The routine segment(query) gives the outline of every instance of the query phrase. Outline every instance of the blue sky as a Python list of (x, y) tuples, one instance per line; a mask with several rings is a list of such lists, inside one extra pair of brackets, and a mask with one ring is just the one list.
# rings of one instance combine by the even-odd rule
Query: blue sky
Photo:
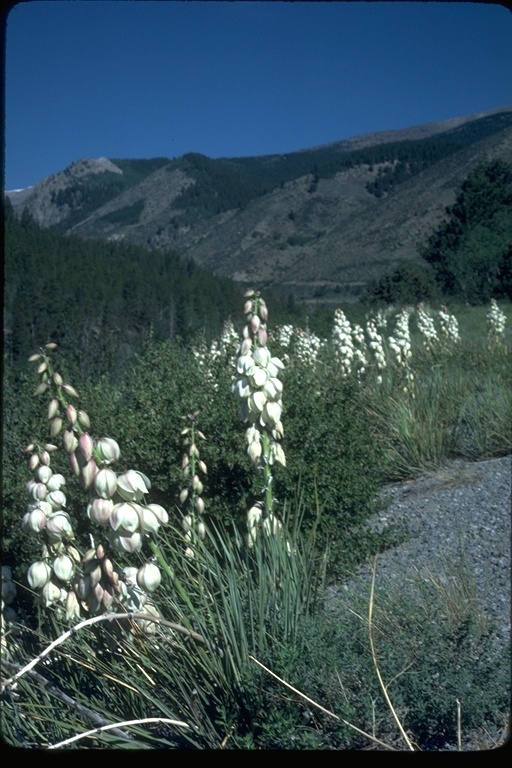
[(13, 5), (5, 23), (5, 190), (24, 188), (84, 157), (134, 158), (177, 157), (194, 150), (215, 158), (291, 152), (369, 132), (392, 129), (467, 115), (512, 104), (512, 13), (500, 4), (453, 2), (252, 2), (151, 0), (34, 0)]

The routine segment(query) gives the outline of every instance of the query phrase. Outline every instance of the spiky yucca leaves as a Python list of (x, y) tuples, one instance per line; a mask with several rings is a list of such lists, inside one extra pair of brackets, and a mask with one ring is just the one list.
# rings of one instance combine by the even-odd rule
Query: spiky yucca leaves
[[(119, 635), (109, 620), (74, 633), (31, 671), (18, 680), (16, 692), (7, 692), (15, 702), (15, 708), (3, 708), (4, 731), (16, 745), (36, 747), (55, 743), (102, 724), (121, 722), (127, 719), (163, 718), (183, 722), (188, 727), (176, 727), (163, 723), (99, 733), (86, 742), (90, 747), (123, 746), (132, 748), (179, 747), (214, 748), (229, 747), (230, 735), (237, 735), (237, 743), (254, 727), (254, 702), (246, 691), (255, 689), (262, 674), (250, 656), (270, 665), (273, 655), (302, 642), (301, 626), (313, 610), (318, 582), (314, 572), (314, 559), (296, 530), (288, 530), (286, 536), (260, 537), (248, 553), (239, 535), (235, 541), (218, 527), (207, 531), (205, 539), (196, 541), (196, 558), (184, 558), (175, 546), (181, 531), (167, 526), (159, 543), (166, 552), (176, 551), (176, 581), (161, 584), (158, 605), (161, 618), (153, 616), (155, 631), (149, 636), (143, 631), (140, 620), (132, 620), (132, 633)], [(19, 666), (30, 659), (29, 644), (20, 642), (14, 662)], [(20, 717), (41, 707), (41, 717)], [(59, 635), (56, 624), (48, 642)], [(49, 684), (41, 687), (42, 678)]]

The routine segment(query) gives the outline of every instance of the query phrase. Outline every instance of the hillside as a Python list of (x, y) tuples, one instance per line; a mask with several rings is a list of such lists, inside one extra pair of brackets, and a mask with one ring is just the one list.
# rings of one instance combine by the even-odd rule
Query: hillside
[(442, 221), (447, 207), (453, 204), (459, 185), (478, 163), (498, 159), (512, 163), (512, 106), (486, 113), (395, 131), (375, 133), (285, 155), (245, 158), (212, 159), (193, 153), (176, 159), (158, 158), (149, 160), (83, 159), (22, 192), (7, 193), (18, 215), (26, 208), (40, 225), (85, 238), (135, 243), (152, 249), (176, 251), (214, 273), (302, 300), (327, 302), (353, 299), (401, 259), (419, 260), (418, 248)]

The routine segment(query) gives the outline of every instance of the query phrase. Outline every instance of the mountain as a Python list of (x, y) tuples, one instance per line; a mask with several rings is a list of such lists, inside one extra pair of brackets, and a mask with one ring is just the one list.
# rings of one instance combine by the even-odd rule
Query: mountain
[(401, 130), (372, 133), (284, 155), (212, 159), (193, 152), (175, 159), (82, 159), (26, 190), (6, 192), (18, 216), (26, 209), (41, 226), (89, 239), (124, 241), (159, 250), (173, 249), (213, 273), (303, 301), (328, 303), (354, 299), (370, 284), (403, 259), (420, 260), (418, 248), (443, 220), (463, 181), (478, 163), (499, 159), (512, 164), (512, 106)]

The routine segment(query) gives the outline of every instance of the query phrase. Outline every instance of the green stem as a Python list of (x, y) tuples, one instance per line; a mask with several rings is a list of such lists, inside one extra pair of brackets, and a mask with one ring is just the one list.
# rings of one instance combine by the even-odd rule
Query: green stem
[(264, 485), (264, 502), (266, 514), (268, 516), (272, 514), (273, 503), (272, 482), (270, 459), (270, 443), (269, 436), (266, 430), (262, 433), (263, 451)]

